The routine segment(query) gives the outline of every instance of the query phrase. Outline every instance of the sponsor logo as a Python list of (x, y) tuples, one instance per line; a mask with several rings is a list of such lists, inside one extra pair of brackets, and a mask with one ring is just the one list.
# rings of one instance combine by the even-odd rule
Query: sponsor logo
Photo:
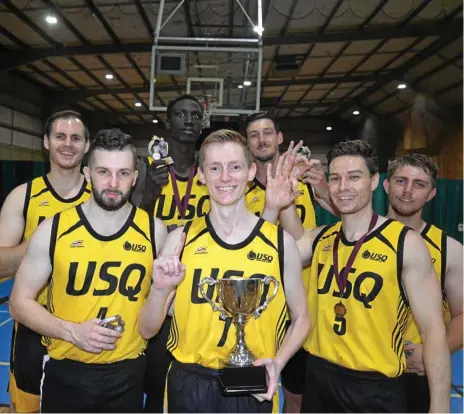
[(39, 206), (49, 206), (49, 201), (45, 201), (47, 200), (40, 202)]
[(260, 252), (257, 253), (251, 250), (252, 251), (248, 252), (247, 257), (249, 260), (254, 260), (267, 263), (272, 263), (273, 259), (273, 256), (267, 254), (259, 253)]
[(324, 251), (331, 251), (333, 246), (330, 244), (328, 245), (327, 245), (321, 250)]
[(254, 203), (259, 201), (260, 200), (259, 196), (255, 196), (251, 201), (251, 203)]
[(195, 254), (207, 254), (207, 247), (199, 247), (199, 249), (198, 247), (194, 253)]
[(387, 261), (388, 257), (387, 255), (383, 255), (373, 252), (371, 252), (367, 250), (365, 250), (362, 255), (363, 258), (366, 259), (378, 262), (382, 262), (383, 263)]
[(131, 244), (130, 242), (126, 241), (123, 246), (124, 250), (129, 251), (138, 252), (142, 252), (142, 253), (146, 251), (146, 246), (138, 244)]
[(83, 240), (75, 240), (77, 241), (73, 241), (70, 246), (72, 248), (77, 248), (84, 247), (83, 242)]

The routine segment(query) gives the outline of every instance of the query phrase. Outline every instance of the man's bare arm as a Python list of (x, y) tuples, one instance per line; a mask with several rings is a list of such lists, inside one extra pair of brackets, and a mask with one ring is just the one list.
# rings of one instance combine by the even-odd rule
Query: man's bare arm
[(281, 370), (285, 366), (288, 361), (301, 347), (309, 334), (310, 326), (310, 317), (308, 307), (307, 298), (302, 280), (302, 266), (299, 260), (299, 252), (296, 243), (292, 237), (284, 232), (284, 268), (285, 294), (291, 319), (291, 323), (287, 331), (280, 348), (275, 358)]
[[(153, 337), (159, 330), (168, 312), (175, 295), (175, 289), (158, 289), (156, 285), (153, 283), (146, 301), (139, 315), (139, 333), (146, 339)], [(170, 256), (174, 254), (182, 238), (183, 231), (183, 227), (180, 227), (168, 234), (164, 246), (159, 255), (159, 257), (163, 257)]]
[(462, 348), (463, 344), (463, 247), (459, 242), (449, 237), (447, 239), (447, 261), (445, 279), (445, 294), (449, 305), (451, 316), (451, 320), (447, 328), (447, 335), (448, 345), (451, 353)]
[(49, 249), (52, 223), (52, 219), (48, 219), (40, 224), (32, 237), (25, 255), (17, 272), (10, 300), (10, 313), (14, 319), (36, 332), (42, 335), (63, 340), (72, 343), (76, 346), (89, 352), (98, 353), (104, 350), (110, 350), (115, 348), (114, 342), (122, 335), (118, 332), (99, 326), (99, 320), (95, 319), (78, 324), (61, 319), (49, 313), (36, 299), (41, 289), (46, 285), (52, 269), (49, 254)]
[(414, 318), (418, 325), (421, 335), (423, 346), (423, 355), (424, 365), (428, 378), (430, 393), (430, 412), (449, 412), (450, 398), (449, 400), (451, 375), (450, 366), (450, 355), (446, 340), (446, 332), (442, 315), (442, 300), (440, 287), (433, 267), (429, 251), (420, 235), (410, 230), (406, 235), (404, 249), (404, 259), (402, 273), (402, 282), (405, 288), (410, 304)]
[(26, 251), (27, 243), (21, 241), (24, 232), (25, 222), (23, 215), (23, 211), (26, 193), (26, 184), (17, 187), (9, 194), (4, 203), (0, 215), (0, 279), (5, 277), (14, 276)]

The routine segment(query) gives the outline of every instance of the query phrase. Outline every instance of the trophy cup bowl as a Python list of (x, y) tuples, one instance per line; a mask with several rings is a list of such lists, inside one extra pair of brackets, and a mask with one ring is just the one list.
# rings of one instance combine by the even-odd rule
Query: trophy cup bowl
[[(263, 393), (267, 391), (266, 370), (264, 366), (254, 367), (253, 362), (257, 359), (249, 349), (245, 341), (245, 327), (248, 320), (252, 317), (258, 318), (277, 294), (279, 283), (274, 277), (270, 276), (263, 278), (223, 279), (217, 280), (210, 278), (203, 278), (198, 285), (200, 292), (212, 307), (214, 311), (220, 311), (222, 318), (230, 317), (236, 328), (236, 344), (229, 355), (228, 360), (219, 377), (223, 393), (227, 395), (246, 395), (258, 393)], [(204, 289), (205, 284), (212, 286), (217, 286), (217, 293), (218, 303), (214, 302), (207, 294)], [(260, 305), (261, 297), (265, 286), (270, 284), (274, 283), (274, 292)]]

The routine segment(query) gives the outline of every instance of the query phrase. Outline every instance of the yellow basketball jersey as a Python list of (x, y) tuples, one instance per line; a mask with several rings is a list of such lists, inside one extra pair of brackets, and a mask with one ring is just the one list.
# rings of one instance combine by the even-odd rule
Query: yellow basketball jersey
[[(60, 197), (53, 188), (46, 175), (34, 179), (26, 184), (26, 194), (23, 212), (25, 223), (23, 238), (26, 241), (30, 240), (34, 232), (40, 223), (47, 218), (51, 217), (62, 211), (73, 207), (87, 201), (90, 196), (90, 185), (84, 180), (81, 189), (75, 197), (67, 199)], [(39, 293), (38, 300), (40, 304), (45, 305), (47, 300), (46, 287)]]
[[(314, 196), (311, 186), (298, 182), (298, 189), (300, 192), (300, 196), (295, 201), (296, 208), (302, 222), (304, 228), (310, 230), (316, 227), (316, 218), (314, 204)], [(265, 207), (265, 195), (266, 187), (255, 178), (253, 182), (249, 184), (248, 190), (246, 194), (246, 203), (249, 210), (256, 215), (260, 217), (263, 212)], [(303, 283), (306, 290), (308, 289), (310, 270), (310, 266), (303, 267), (302, 273)]]
[[(224, 278), (262, 278), (272, 275), (279, 283), (278, 293), (258, 319), (250, 318), (245, 329), (245, 340), (252, 353), (259, 358), (274, 358), (285, 334), (287, 316), (286, 301), (282, 280), (283, 264), (283, 232), (281, 228), (260, 219), (250, 234), (243, 242), (233, 245), (228, 244), (221, 240), (213, 228), (208, 215), (191, 221), (185, 228), (187, 236), (181, 260), (186, 265), (187, 271), (185, 278), (178, 286), (176, 296), (168, 346), (174, 357), (182, 363), (195, 363), (209, 368), (218, 369), (223, 367), (236, 342), (236, 330), (230, 318), (220, 319), (220, 312), (215, 312), (201, 294), (198, 285), (203, 278), (210, 277), (216, 280)], [(205, 285), (206, 294), (213, 300), (217, 300), (217, 287)], [(260, 304), (273, 293), (273, 283), (264, 287)]]
[[(356, 258), (349, 274), (346, 289), (341, 302), (346, 306), (346, 315), (342, 317), (335, 314), (334, 307), (341, 299), (334, 272), (333, 251), (334, 240), (341, 227), (341, 222), (324, 228), (313, 243), (313, 255), (308, 296), (309, 309), (312, 320), (312, 329), (303, 347), (310, 353), (347, 368), (362, 371), (377, 371), (389, 377), (399, 376), (405, 368), (405, 358), (403, 346), (403, 336), (409, 312), (409, 307), (401, 285), (401, 275), (405, 234), (410, 230), (398, 221), (388, 220), (367, 236)], [(356, 242), (348, 242), (342, 232), (339, 247), (339, 259), (340, 273), (347, 261)]]
[(68, 359), (89, 363), (108, 363), (135, 358), (143, 352), (146, 346), (146, 342), (139, 333), (137, 321), (139, 313), (149, 292), (152, 279), (152, 267), (155, 254), (154, 231), (153, 219), (144, 211), (134, 207), (123, 227), (112, 236), (100, 236), (90, 225), (80, 206), (64, 211), (54, 217), (51, 240), (50, 255), (52, 262), (52, 273), (49, 281), (48, 304), (49, 311), (59, 318), (77, 323), (83, 322), (97, 317), (101, 319), (119, 314), (125, 323), (124, 332), (116, 344), (116, 350), (95, 354), (83, 351), (68, 342), (51, 338), (43, 338), (50, 356), (55, 359)]
[[(440, 283), (443, 297), (443, 311), (445, 324), (448, 324), (450, 320), (449, 307), (445, 297), (445, 293), (444, 288), (445, 284), (446, 264), (446, 250), (447, 234), (437, 227), (427, 223), (421, 234), (429, 249), (436, 274)], [(411, 312), (404, 340), (416, 344), (421, 344), (422, 342), (420, 332)]]
[[(180, 213), (176, 204), (171, 176), (169, 175), (169, 181), (167, 185), (163, 187), (161, 194), (155, 204), (154, 215), (165, 223), (169, 232), (179, 226), (183, 225), (187, 222), (197, 217), (205, 216), (210, 211), (210, 204), (208, 191), (206, 186), (201, 184), (197, 173), (194, 177), (188, 204), (182, 221)], [(180, 198), (182, 201), (187, 191), (188, 177), (180, 177), (176, 174), (176, 181)], [(153, 162), (152, 158), (148, 156), (149, 164)]]

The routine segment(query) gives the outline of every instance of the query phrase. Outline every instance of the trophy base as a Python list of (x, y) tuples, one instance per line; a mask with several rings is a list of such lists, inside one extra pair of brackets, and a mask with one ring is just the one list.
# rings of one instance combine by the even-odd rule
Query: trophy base
[(247, 395), (263, 393), (267, 393), (266, 369), (263, 365), (257, 367), (251, 366), (249, 367), (229, 367), (223, 368), (221, 373), (218, 378), (218, 380), (221, 386), (223, 395)]
[[(167, 157), (157, 161), (159, 162), (161, 161), (161, 163), (160, 164), (156, 166), (156, 169), (164, 167), (170, 165), (174, 163), (171, 157)], [(154, 160), (156, 161), (158, 160)]]

